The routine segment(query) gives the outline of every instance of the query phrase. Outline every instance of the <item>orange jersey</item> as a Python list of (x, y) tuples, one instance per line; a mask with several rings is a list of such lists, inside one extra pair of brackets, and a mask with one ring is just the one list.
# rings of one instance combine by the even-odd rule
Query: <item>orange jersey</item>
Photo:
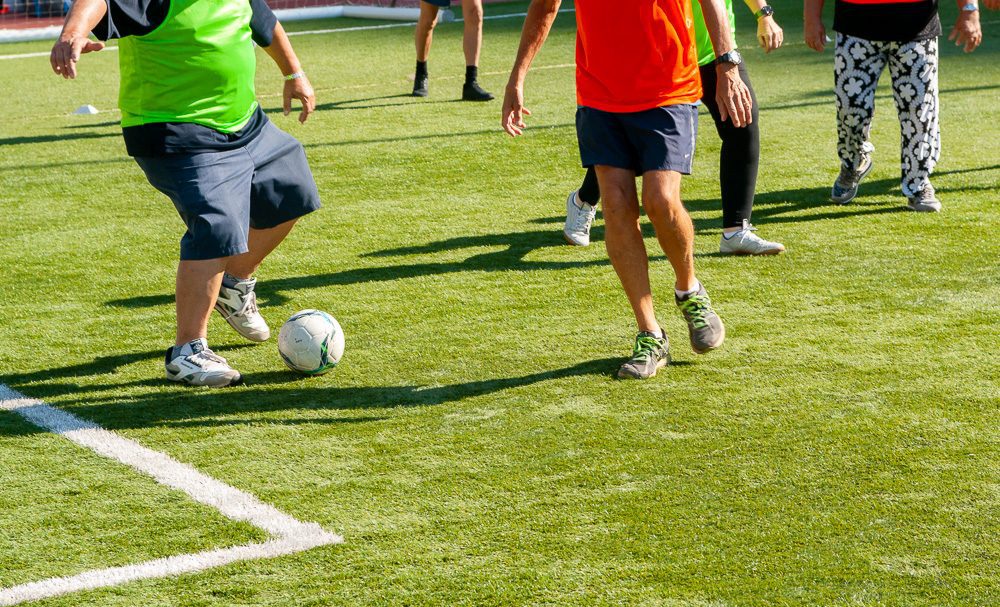
[(577, 91), (578, 105), (618, 113), (642, 111), (667, 105), (697, 102), (702, 97), (699, 70), (695, 48), (691, 0), (576, 0), (577, 36)]

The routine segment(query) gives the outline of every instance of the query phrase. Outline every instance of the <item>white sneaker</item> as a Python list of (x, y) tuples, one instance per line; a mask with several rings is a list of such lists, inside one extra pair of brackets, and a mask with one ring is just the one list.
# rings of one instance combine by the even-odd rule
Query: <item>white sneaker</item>
[(596, 207), (582, 201), (578, 198), (578, 191), (574, 191), (569, 196), (566, 203), (567, 215), (564, 228), (564, 237), (569, 244), (577, 246), (588, 246), (590, 242), (590, 230), (596, 215)]
[(233, 287), (221, 286), (220, 291), (215, 308), (220, 314), (240, 335), (249, 340), (262, 343), (270, 338), (270, 331), (266, 322), (259, 312), (254, 291), (256, 279), (251, 278), (239, 282)]
[(742, 229), (729, 235), (723, 234), (720, 243), (720, 253), (736, 255), (776, 255), (785, 251), (784, 244), (764, 240), (755, 234), (756, 229), (744, 218)]
[(168, 380), (185, 383), (194, 386), (222, 387), (236, 384), (242, 382), (242, 377), (240, 373), (230, 367), (227, 361), (210, 350), (204, 338), (200, 338), (179, 346), (175, 346), (167, 349), (165, 362), (166, 376)]

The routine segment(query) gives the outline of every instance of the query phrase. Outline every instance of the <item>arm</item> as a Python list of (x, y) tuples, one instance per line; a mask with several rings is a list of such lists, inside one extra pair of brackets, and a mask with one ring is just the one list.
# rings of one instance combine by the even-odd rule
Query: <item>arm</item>
[(524, 81), (533, 59), (542, 46), (558, 13), (561, 0), (533, 0), (528, 9), (522, 32), (520, 44), (515, 62), (506, 88), (502, 112), (502, 128), (512, 136), (520, 135), (525, 127), (523, 115), (531, 115), (530, 111), (523, 107), (523, 93)]
[(824, 24), (822, 18), (824, 0), (804, 0), (804, 36), (807, 46), (818, 52), (822, 52), (825, 48), (827, 38)]
[[(735, 127), (744, 127), (752, 121), (752, 100), (749, 90), (739, 75), (738, 65), (724, 62), (716, 64), (718, 79), (716, 98), (722, 121), (730, 119)], [(722, 55), (736, 48), (732, 35), (725, 8), (721, 0), (699, 0), (716, 56)]]
[(53, 71), (67, 79), (73, 79), (77, 76), (76, 64), (83, 53), (99, 51), (104, 48), (104, 43), (91, 41), (88, 37), (90, 32), (98, 25), (106, 14), (108, 9), (105, 0), (77, 0), (72, 6), (66, 18), (60, 37), (54, 45), (50, 54), (50, 63)]
[[(978, 4), (973, 0), (957, 0), (959, 10), (959, 14), (956, 24), (949, 35), (948, 39), (954, 41), (957, 46), (964, 46), (964, 51), (968, 53), (973, 51), (979, 46), (982, 41), (982, 33), (979, 15)], [(968, 4), (972, 4), (977, 5), (977, 10), (972, 11), (962, 10)]]
[(283, 95), (283, 104), (284, 114), (288, 115), (291, 110), (291, 102), (292, 98), (300, 100), (302, 108), (299, 118), (300, 123), (304, 123), (316, 108), (315, 93), (308, 79), (305, 74), (286, 33), (280, 23), (275, 22), (272, 41), (264, 49), (286, 77), (294, 75), (295, 78), (285, 80)]
[[(783, 30), (777, 23), (773, 15), (768, 15), (757, 18), (757, 39), (763, 49), (767, 53), (780, 47), (783, 43)], [(756, 16), (765, 6), (769, 6), (766, 0), (745, 0), (745, 3), (751, 12)]]

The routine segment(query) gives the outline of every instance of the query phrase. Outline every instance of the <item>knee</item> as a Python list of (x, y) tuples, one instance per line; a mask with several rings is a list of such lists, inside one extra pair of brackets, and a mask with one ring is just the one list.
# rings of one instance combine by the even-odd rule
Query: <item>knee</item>
[(648, 194), (644, 195), (643, 204), (647, 216), (654, 222), (664, 219), (671, 221), (683, 216), (686, 212), (680, 197), (679, 192), (663, 191)]
[(463, 14), (467, 27), (471, 25), (478, 27), (478, 26), (483, 20), (484, 12), (481, 3), (473, 2), (466, 6), (463, 10)]
[(602, 190), (602, 196), (601, 203), (603, 215), (606, 223), (627, 222), (633, 222), (638, 220), (639, 216), (639, 210), (635, 200), (622, 188), (613, 187), (606, 190)]

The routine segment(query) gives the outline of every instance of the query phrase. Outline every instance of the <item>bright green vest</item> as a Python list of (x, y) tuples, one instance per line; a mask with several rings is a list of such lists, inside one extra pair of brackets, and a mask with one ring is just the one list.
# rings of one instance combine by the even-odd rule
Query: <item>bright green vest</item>
[(171, 0), (168, 14), (162, 24), (148, 35), (123, 37), (119, 42), (120, 86), (119, 102), (123, 127), (166, 122), (196, 123), (227, 133), (238, 131), (249, 121), (257, 107), (254, 85), (256, 58), (249, 25), (253, 11), (248, 0)]
[[(699, 66), (703, 66), (714, 61), (716, 56), (713, 47), (705, 22), (700, 3), (698, 0), (692, 0), (696, 46)], [(726, 6), (729, 22), (734, 40), (736, 35), (734, 10), (732, 0), (726, 0)]]

